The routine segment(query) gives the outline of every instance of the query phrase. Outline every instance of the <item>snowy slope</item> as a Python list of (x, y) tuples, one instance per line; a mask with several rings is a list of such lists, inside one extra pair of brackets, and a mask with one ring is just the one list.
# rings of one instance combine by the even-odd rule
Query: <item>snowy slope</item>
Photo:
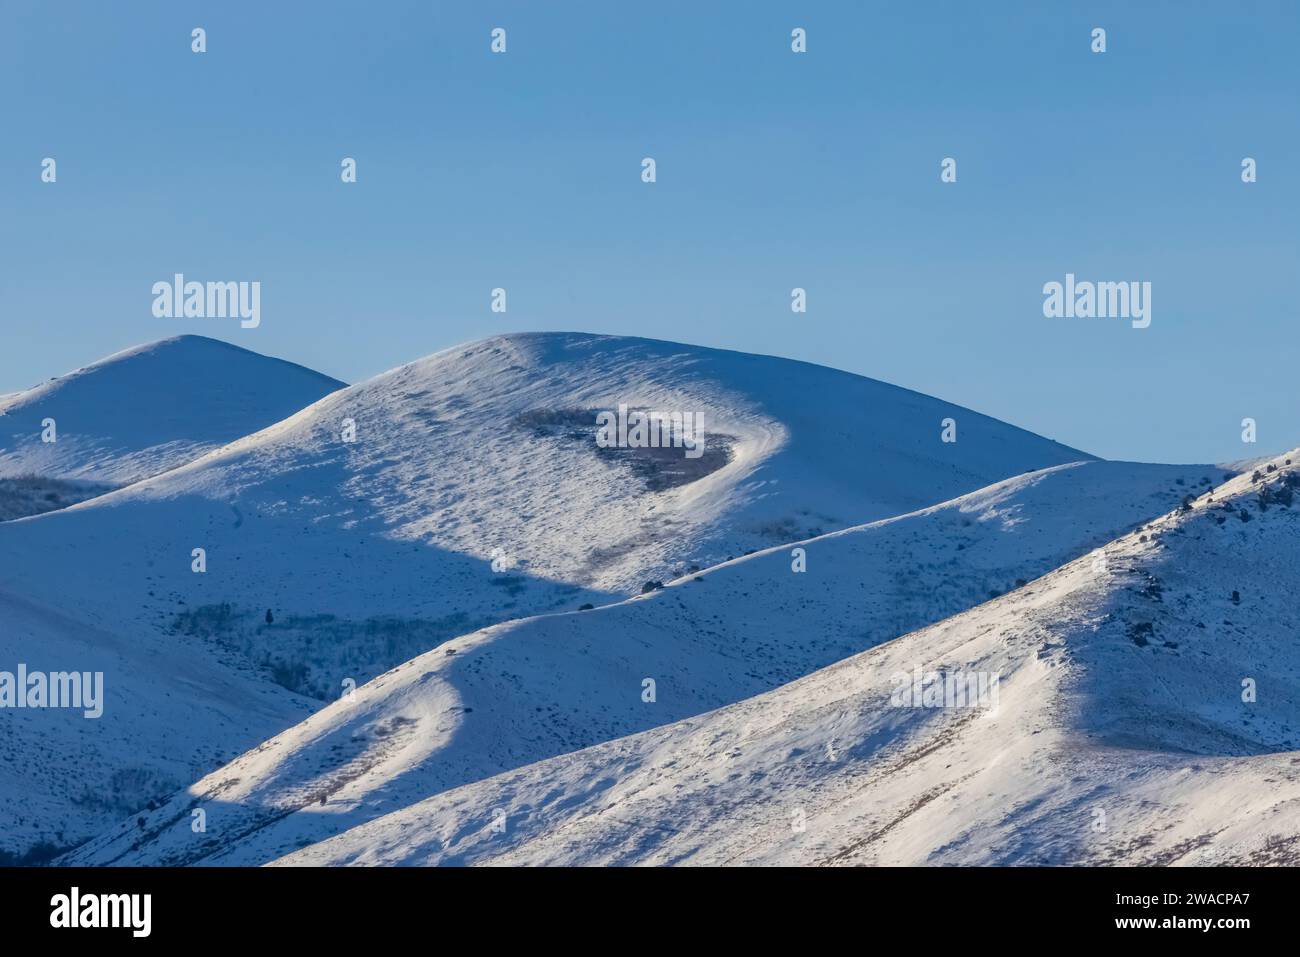
[[(189, 462), (206, 452), (272, 424), (342, 387), (343, 383), (300, 366), (201, 336), (185, 335), (131, 348), (22, 392), (0, 398), (0, 476), (36, 475), (56, 479), (81, 479), (108, 485), (123, 485)], [(46, 418), (55, 420), (55, 442), (41, 440)]]
[(114, 634), (76, 622), (51, 609), (0, 591), (0, 670), (14, 674), (21, 663), (31, 672), (103, 672), (102, 715), (86, 719), (86, 708), (60, 710), (6, 707), (0, 716), (0, 863), (55, 849), (62, 850), (220, 765), (236, 753), (310, 713), (311, 703), (267, 682), (250, 669), (203, 654), (182, 655), (145, 632), (128, 635)]
[[(664, 590), (592, 611), (551, 615), (503, 624), (466, 635), (399, 667), (195, 784), (166, 806), (89, 844), (70, 859), (80, 863), (261, 863), (462, 784), (767, 692), (795, 678), (1012, 590), (1178, 504), (1183, 497), (1222, 475), (1200, 468), (1086, 461), (1020, 476), (935, 507), (803, 542), (807, 571), (795, 572), (790, 544), (684, 577)], [(194, 807), (209, 808), (209, 830), (197, 838), (186, 824)], [(598, 771), (574, 786), (596, 794), (615, 781)], [(656, 681), (654, 702), (642, 698), (646, 677)]]
[[(101, 589), (100, 575), (131, 550), (132, 529), (124, 526), (99, 551), (75, 549), (56, 558), (44, 553), (41, 537), (23, 532), (29, 522), (7, 522), (85, 501), (121, 485), (177, 466), (293, 413), (344, 384), (296, 365), (199, 336), (182, 336), (127, 350), (35, 388), (0, 398), (0, 517), (9, 536), (0, 542), (0, 560), (9, 570), (0, 583), (0, 671), (13, 675), (22, 664), (32, 671), (104, 672), (106, 700), (102, 717), (86, 720), (80, 710), (4, 709), (0, 724), (0, 861), (35, 858), (63, 849), (308, 714), (313, 704), (273, 683), (241, 656), (202, 646), (184, 647), (160, 629), (78, 616), (70, 599), (76, 589)], [(13, 570), (29, 565), (43, 587), (15, 593)], [(56, 442), (41, 442), (45, 419), (55, 420)], [(142, 574), (132, 594), (152, 588)]]
[[(998, 421), (893, 386), (803, 363), (651, 341), (572, 334), (503, 336), (447, 351), (330, 395), (295, 416), (182, 467), (72, 509), (0, 527), (0, 586), (111, 630), (158, 629), (238, 650), (293, 690), (332, 699), (347, 679), (363, 681), (450, 638), (505, 619), (617, 600), (643, 587), (748, 551), (928, 505), (1024, 471), (1087, 457)], [(700, 412), (706, 425), (705, 454), (696, 459), (597, 448), (595, 412), (620, 406)], [(940, 421), (957, 419), (958, 442), (940, 442)], [(194, 548), (206, 551), (206, 573), (191, 571)], [(343, 440), (351, 422), (356, 441)]]
[[(283, 858), (289, 864), (579, 863), (956, 864), (1300, 864), (1300, 601), (1293, 584), (1300, 557), (1300, 475), (1293, 452), (1254, 476), (1247, 475), (997, 600), (858, 655), (775, 691), (696, 718), (543, 762), (445, 793)], [(996, 708), (909, 708), (891, 700), (899, 681), (916, 669), (998, 673), (1001, 677)]]
[[(569, 334), (506, 336), (447, 351), (335, 393), (263, 430), (196, 460), (75, 507), (0, 525), (0, 591), (42, 609), (57, 609), (70, 641), (82, 624), (94, 633), (130, 639), (149, 663), (140, 673), (182, 675), (206, 661), (215, 675), (198, 686), (158, 683), (169, 699), (159, 722), (140, 718), (141, 707), (111, 707), (95, 725), (106, 755), (122, 745), (121, 766), (163, 769), (131, 793), (152, 797), (154, 781), (194, 780), (217, 741), (238, 753), (301, 718), (301, 699), (334, 700), (350, 682), (359, 683), (457, 636), (533, 613), (625, 598), (644, 583), (746, 551), (929, 503), (1013, 473), (1087, 457), (1023, 431), (897, 387), (795, 362), (634, 339)], [(219, 410), (253, 393), (261, 358), (202, 339), (184, 338), (135, 351), (50, 389), (56, 399), (71, 400), (75, 387), (117, 410), (88, 432), (129, 429), (132, 445), (157, 451), (157, 439), (178, 433), (169, 417), (186, 404), (157, 400), (185, 382), (187, 394), (211, 393)], [(598, 450), (594, 438), (595, 412), (624, 404), (704, 415), (706, 452), (697, 461), (627, 450)], [(201, 712), (209, 700), (205, 687), (223, 681), (260, 681), (257, 691), (273, 702), (268, 724), (233, 711), (211, 741), (201, 734), (177, 737), (178, 717)], [(43, 818), (60, 824), (54, 844), (83, 838), (78, 789), (62, 773), (15, 792), (44, 808)], [(64, 739), (32, 716), (9, 725), (15, 757)], [(1, 669), (25, 660), (32, 667), (47, 638), (37, 628), (15, 634)], [(800, 673), (783, 666), (763, 679), (702, 695), (693, 711)], [(199, 350), (226, 369), (166, 371), (168, 359)], [(119, 661), (107, 674), (108, 695), (130, 694), (135, 664)], [(939, 442), (940, 420), (956, 417), (960, 439), (955, 445)], [(132, 396), (152, 381), (168, 387), (136, 408)], [(194, 548), (205, 549), (205, 571), (195, 572)], [(0, 830), (20, 812), (18, 802), (0, 819)], [(355, 442), (343, 442), (347, 420), (355, 424)], [(213, 380), (234, 385), (222, 390), (198, 387)], [(74, 432), (60, 415), (60, 442)]]

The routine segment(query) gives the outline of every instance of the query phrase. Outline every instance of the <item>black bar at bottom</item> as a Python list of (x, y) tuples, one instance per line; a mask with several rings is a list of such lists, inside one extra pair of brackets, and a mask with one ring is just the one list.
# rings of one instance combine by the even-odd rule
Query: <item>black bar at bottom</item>
[(1194, 936), (1222, 944), (1292, 933), (1296, 928), (1295, 871), (1286, 868), (1086, 869), (612, 869), (27, 869), (0, 869), (0, 931), (9, 945), (32, 937), (137, 940), (208, 944), (375, 945), (380, 939), (414, 935), (443, 950), (463, 934), (481, 934), (495, 946), (510, 937), (532, 946), (570, 940), (591, 945), (643, 939), (675, 945), (712, 940), (767, 942), (776, 927), (807, 935), (809, 943), (849, 932), (863, 942), (901, 933), (942, 947), (1032, 931), (1058, 935), (1061, 942), (1102, 938), (1184, 942)]

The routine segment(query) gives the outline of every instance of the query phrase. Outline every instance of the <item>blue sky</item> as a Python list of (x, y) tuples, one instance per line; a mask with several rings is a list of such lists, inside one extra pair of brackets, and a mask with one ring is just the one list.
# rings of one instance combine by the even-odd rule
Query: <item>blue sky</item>
[[(498, 332), (557, 329), (641, 335), (821, 362), (940, 396), (1106, 457), (1185, 462), (1234, 459), (1299, 445), (1300, 275), (1300, 3), (1269, 3), (430, 3), (58, 3), (5, 0), (0, 28), (0, 257), (0, 392), (20, 389), (129, 345), (183, 332), (207, 334), (355, 381), (454, 344)], [(195, 280), (261, 280), (262, 326), (245, 331), (233, 320), (155, 319), (150, 286), (178, 271)], [(1044, 319), (1041, 286), (1070, 272), (1082, 279), (1151, 281), (1154, 321), (1143, 331), (1119, 320)], [(808, 314), (790, 313), (790, 289), (808, 289)], [(341, 157), (357, 158), (358, 183), (340, 183)], [(807, 28), (809, 53), (790, 52), (790, 29)], [(1259, 421), (1258, 446), (1240, 442), (1240, 421)], [(957, 158), (958, 183), (940, 184), (939, 162)], [(489, 52), (490, 29), (507, 29), (508, 53)], [(508, 289), (508, 313), (490, 312), (490, 289)], [(641, 157), (657, 159), (658, 182), (640, 182)], [(207, 29), (208, 53), (190, 52), (192, 27)], [(1259, 182), (1241, 183), (1242, 157), (1257, 159)], [(1107, 29), (1107, 53), (1089, 51), (1092, 27)], [(40, 182), (40, 161), (57, 159), (58, 183)]]

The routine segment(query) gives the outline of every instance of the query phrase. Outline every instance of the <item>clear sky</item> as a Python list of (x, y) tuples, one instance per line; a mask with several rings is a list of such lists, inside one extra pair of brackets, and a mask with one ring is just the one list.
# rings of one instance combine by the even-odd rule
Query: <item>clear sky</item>
[[(464, 340), (507, 331), (574, 330), (641, 335), (821, 362), (933, 394), (1106, 457), (1189, 462), (1237, 459), (1300, 444), (1300, 184), (1300, 3), (1212, 3), (536, 2), (4, 2), (0, 10), (0, 392), (17, 390), (135, 343), (193, 331), (356, 381)], [(180, 271), (195, 280), (260, 280), (262, 324), (246, 331), (233, 320), (154, 318), (151, 285)], [(1043, 285), (1070, 272), (1082, 279), (1152, 282), (1152, 323), (1043, 317)], [(1242, 445), (1240, 421), (1258, 420), (1259, 445)], [(508, 313), (490, 312), (491, 288), (507, 288)], [(791, 313), (790, 290), (807, 288), (808, 313)], [(358, 183), (340, 182), (342, 157), (357, 159)], [(507, 29), (507, 53), (490, 53), (491, 28)], [(807, 29), (807, 54), (790, 52), (792, 28)], [(942, 158), (957, 159), (957, 183), (940, 183)], [(1258, 183), (1241, 183), (1241, 160), (1257, 159)], [(1107, 52), (1091, 53), (1091, 28), (1107, 29)], [(192, 54), (190, 31), (206, 28), (208, 52)], [(42, 158), (57, 159), (57, 183), (41, 183)], [(658, 182), (640, 181), (644, 156), (656, 158)]]

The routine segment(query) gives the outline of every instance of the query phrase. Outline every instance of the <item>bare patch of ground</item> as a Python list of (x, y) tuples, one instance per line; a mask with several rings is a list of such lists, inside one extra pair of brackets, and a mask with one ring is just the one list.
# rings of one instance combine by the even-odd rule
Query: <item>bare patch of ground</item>
[(31, 474), (0, 478), (0, 522), (58, 510), (98, 496), (114, 490), (115, 486), (85, 481), (57, 479)]

